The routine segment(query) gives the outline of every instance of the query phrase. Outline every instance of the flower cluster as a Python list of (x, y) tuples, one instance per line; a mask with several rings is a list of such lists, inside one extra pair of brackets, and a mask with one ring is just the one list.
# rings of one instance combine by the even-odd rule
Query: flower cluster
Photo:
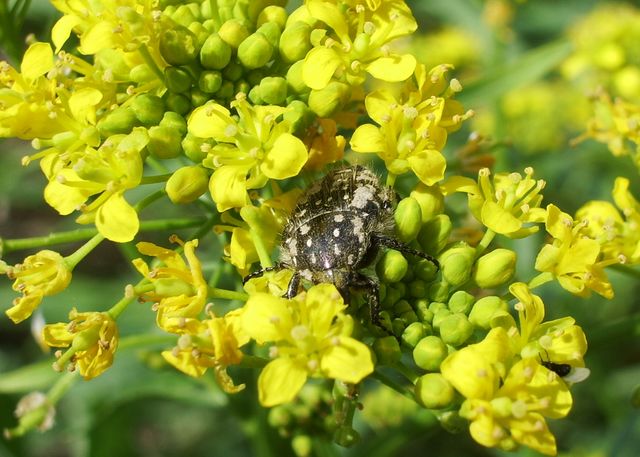
[[(435, 412), (446, 428), (451, 420), (465, 420), (475, 442), (509, 451), (523, 445), (553, 456), (557, 446), (546, 420), (565, 417), (572, 407), (571, 384), (585, 378), (586, 336), (571, 316), (544, 322), (545, 304), (532, 290), (552, 280), (577, 297), (594, 292), (611, 299), (614, 291), (604, 269), (614, 264), (640, 262), (640, 206), (623, 178), (616, 181), (612, 203), (590, 201), (573, 216), (542, 200), (545, 183), (529, 166), (523, 173), (490, 170), (488, 154), (474, 155), (482, 138), (474, 135), (458, 164), (446, 150), (448, 138), (475, 114), (456, 99), (463, 87), (447, 61), (427, 66), (396, 42), (415, 33), (418, 24), (403, 0), (309, 0), (290, 10), (280, 0), (146, 1), (113, 0), (105, 2), (53, 1), (63, 15), (52, 28), (51, 41), (30, 44), (19, 67), (0, 62), (0, 136), (31, 140), (36, 152), (22, 160), (25, 165), (38, 161), (46, 181), (42, 199), (63, 216), (71, 216), (90, 229), (33, 241), (32, 247), (90, 239), (69, 256), (43, 249), (13, 266), (1, 263), (0, 271), (14, 281), (13, 289), (22, 294), (6, 312), (16, 324), (28, 318), (45, 298), (67, 289), (75, 266), (105, 240), (122, 245), (135, 240), (140, 257), (131, 262), (141, 277), (112, 307), (93, 311), (70, 310), (68, 323), (45, 323), (41, 340), (56, 351), (55, 369), (77, 370), (87, 380), (103, 374), (114, 362), (121, 338), (118, 326), (124, 310), (137, 300), (155, 313), (156, 326), (167, 335), (168, 347), (161, 351), (163, 363), (193, 378), (212, 375), (226, 394), (255, 392), (261, 406), (285, 408), (312, 391), (321, 391), (315, 404), (330, 409), (331, 420), (319, 420), (318, 431), (346, 446), (358, 440), (353, 424), (361, 382), (377, 379), (415, 398), (416, 404)], [(382, 170), (390, 194), (399, 196), (392, 220), (380, 222), (399, 247), (365, 259), (375, 270), (376, 280), (359, 271), (345, 272), (359, 279), (350, 290), (343, 284), (320, 283), (307, 271), (288, 271), (277, 260), (279, 238), (307, 183), (345, 162), (368, 160)], [(536, 232), (547, 232), (531, 266), (539, 274), (528, 279), (520, 270), (514, 244), (524, 237), (534, 245)], [(608, 104), (617, 111), (613, 124), (626, 125), (625, 138), (636, 143), (635, 109)], [(149, 230), (171, 231), (198, 228), (183, 240), (171, 234), (172, 249), (145, 240)], [(159, 200), (179, 213), (203, 217), (154, 219), (153, 204)], [(590, 132), (612, 145), (623, 141), (598, 123)], [(366, 253), (377, 254), (373, 240), (360, 233)], [(292, 415), (279, 429), (304, 428)], [(255, 387), (242, 370), (260, 369)], [(365, 279), (379, 297), (363, 293)], [(26, 418), (16, 430), (27, 431)], [(53, 406), (48, 398), (37, 407)], [(293, 447), (309, 445), (303, 438)]]

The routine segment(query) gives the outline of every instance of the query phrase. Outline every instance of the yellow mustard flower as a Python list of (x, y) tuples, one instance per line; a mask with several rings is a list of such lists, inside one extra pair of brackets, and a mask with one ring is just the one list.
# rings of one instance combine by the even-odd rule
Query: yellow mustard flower
[(242, 314), (242, 326), (249, 336), (261, 344), (271, 342), (270, 353), (273, 360), (264, 367), (258, 380), (259, 400), (263, 406), (273, 406), (293, 400), (309, 376), (335, 379), (350, 383), (358, 383), (374, 370), (369, 348), (350, 336), (353, 326), (353, 319), (345, 313), (346, 306), (336, 288), (329, 284), (319, 284), (290, 300), (263, 293), (251, 294)]
[(315, 47), (311, 49), (305, 58), (303, 66), (303, 79), (306, 85), (317, 90), (325, 88), (333, 78), (344, 81), (351, 85), (362, 85), (368, 73), (375, 78), (386, 81), (403, 81), (411, 76), (416, 64), (415, 58), (409, 54), (400, 55), (392, 52), (388, 44), (395, 39), (412, 33), (417, 29), (417, 24), (405, 2), (400, 0), (390, 0), (382, 2), (357, 2), (352, 8), (344, 9), (332, 2), (317, 0), (309, 0), (305, 5), (311, 17), (324, 23), (330, 29)]
[[(118, 242), (127, 242), (132, 240), (139, 230), (139, 219), (136, 211), (125, 199), (123, 195), (125, 191), (138, 186), (142, 177), (143, 164), (141, 154), (148, 141), (147, 131), (143, 128), (135, 128), (132, 133), (125, 135), (114, 135), (107, 139), (98, 150), (90, 150), (74, 163), (54, 170), (44, 193), (45, 200), (61, 214), (66, 215), (78, 209), (84, 213), (77, 218), (78, 223), (95, 223), (97, 229), (105, 238)], [(100, 194), (88, 204), (84, 204), (92, 195)]]
[(162, 355), (166, 361), (181, 371), (193, 377), (200, 377), (210, 368), (214, 369), (218, 383), (226, 393), (236, 393), (243, 389), (244, 385), (236, 386), (228, 375), (226, 370), (228, 366), (240, 363), (243, 355), (239, 348), (243, 344), (248, 340), (237, 332), (237, 327), (233, 326), (233, 321), (238, 319), (239, 313), (235, 311), (229, 313), (223, 317), (211, 317), (199, 322), (193, 326), (194, 334), (185, 333), (181, 336), (176, 347), (171, 350), (163, 351)]
[(640, 210), (640, 204), (631, 193), (629, 189), (629, 179), (618, 177), (615, 182), (612, 194), (616, 206), (606, 201), (589, 201), (576, 212), (576, 219), (588, 222), (583, 231), (601, 244), (601, 253), (605, 259), (614, 259), (626, 264), (636, 264), (640, 262)]
[(66, 289), (72, 278), (71, 269), (59, 253), (49, 250), (42, 250), (36, 254), (26, 257), (23, 262), (12, 267), (0, 262), (0, 273), (4, 273), (11, 279), (15, 279), (12, 289), (24, 295), (13, 300), (13, 306), (6, 311), (7, 316), (16, 324), (30, 317), (45, 296), (54, 295)]
[(470, 433), (477, 442), (488, 447), (499, 447), (506, 450), (512, 450), (519, 444), (527, 446), (546, 454), (555, 455), (555, 439), (548, 429), (545, 417), (558, 418), (567, 415), (572, 405), (571, 396), (565, 383), (557, 376), (549, 376), (549, 372), (533, 358), (517, 360), (511, 350), (507, 331), (500, 327), (492, 328), (483, 341), (466, 347), (448, 356), (441, 365), (441, 373), (466, 399), (461, 406), (460, 415), (470, 421)]
[(539, 207), (542, 201), (541, 191), (544, 187), (545, 181), (533, 179), (533, 168), (525, 168), (525, 177), (517, 173), (498, 173), (491, 179), (489, 170), (485, 168), (479, 171), (477, 183), (470, 178), (455, 176), (447, 180), (442, 186), (445, 194), (455, 192), (464, 192), (468, 194), (469, 208), (476, 219), (495, 232), (513, 238), (523, 238), (539, 230), (537, 226), (524, 224), (539, 223), (545, 221), (545, 210)]
[(459, 83), (446, 81), (446, 74), (450, 67), (445, 65), (437, 67), (428, 72), (423, 65), (417, 65), (413, 79), (405, 85), (404, 92), (400, 99), (396, 99), (388, 90), (377, 90), (366, 96), (365, 103), (367, 113), (379, 126), (368, 124), (360, 125), (355, 131), (351, 140), (351, 146), (354, 151), (364, 153), (377, 153), (385, 162), (386, 167), (393, 175), (399, 175), (412, 170), (423, 183), (432, 185), (443, 179), (447, 162), (441, 152), (446, 142), (448, 132), (455, 130), (471, 113), (463, 114), (461, 105), (450, 98), (459, 88)]
[(101, 374), (112, 365), (114, 356), (118, 343), (118, 330), (115, 322), (108, 313), (98, 312), (78, 313), (74, 307), (69, 315), (70, 323), (59, 323), (46, 325), (43, 330), (43, 338), (46, 344), (52, 347), (69, 348), (64, 354), (60, 355), (54, 366), (61, 370), (66, 363), (70, 362), (73, 369), (78, 368), (81, 375), (87, 380), (91, 379)]
[(563, 212), (554, 205), (550, 204), (547, 208), (547, 216), (545, 224), (547, 232), (553, 237), (552, 243), (544, 245), (536, 258), (535, 267), (537, 271), (551, 273), (563, 288), (576, 295), (588, 296), (592, 290), (606, 298), (612, 298), (614, 294), (612, 287), (604, 271), (605, 266), (618, 262), (618, 260), (598, 260), (600, 252), (600, 245), (597, 241), (586, 236), (583, 230), (585, 225), (584, 221), (575, 222), (569, 214)]
[(304, 168), (315, 170), (320, 170), (326, 165), (337, 161), (343, 158), (346, 141), (343, 136), (337, 134), (338, 131), (336, 121), (332, 119), (318, 118), (313, 125), (306, 130), (303, 141), (309, 151), (309, 158)]
[(208, 287), (202, 273), (201, 264), (194, 251), (198, 244), (198, 240), (191, 240), (183, 244), (185, 261), (178, 252), (146, 242), (141, 242), (136, 245), (140, 253), (155, 257), (162, 264), (152, 269), (141, 259), (134, 259), (133, 263), (137, 270), (154, 284), (154, 289), (141, 295), (141, 300), (154, 302), (154, 308), (157, 312), (157, 325), (167, 332), (181, 334), (185, 333), (196, 334), (201, 322), (197, 319), (206, 306), (208, 294)]
[(231, 104), (237, 111), (239, 120), (232, 116), (229, 110), (218, 104), (211, 102), (195, 109), (191, 114), (188, 121), (189, 133), (201, 138), (212, 138), (218, 143), (208, 151), (208, 157), (202, 162), (206, 167), (214, 169), (209, 186), (211, 194), (220, 212), (233, 208), (239, 208), (249, 204), (247, 189), (255, 189), (263, 187), (269, 179), (279, 180), (289, 178), (298, 174), (306, 162), (308, 153), (302, 141), (290, 133), (290, 126), (287, 121), (281, 120), (281, 115), (288, 109), (276, 106), (251, 106), (242, 94)]

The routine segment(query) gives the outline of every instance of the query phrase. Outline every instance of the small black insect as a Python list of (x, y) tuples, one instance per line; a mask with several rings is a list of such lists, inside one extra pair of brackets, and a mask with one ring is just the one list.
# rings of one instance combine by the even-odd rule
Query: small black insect
[(245, 277), (244, 281), (261, 275), (267, 271), (286, 268), (294, 271), (285, 296), (290, 299), (297, 294), (301, 279), (305, 279), (313, 283), (333, 283), (347, 302), (352, 288), (368, 294), (372, 322), (379, 325), (379, 290), (378, 281), (359, 272), (374, 261), (381, 247), (386, 247), (429, 260), (439, 269), (437, 259), (414, 249), (393, 237), (394, 231), (393, 207), (396, 193), (390, 188), (381, 185), (377, 176), (368, 168), (357, 165), (331, 171), (321, 180), (313, 184), (301, 197), (283, 230), (279, 262), (272, 267), (264, 268)]
[(562, 363), (558, 363), (547, 361), (542, 360), (540, 365), (542, 365), (551, 371), (557, 374), (558, 376), (563, 377), (567, 376), (572, 370), (572, 366), (568, 364)]
[(583, 367), (574, 367), (570, 364), (553, 362), (549, 360), (543, 360), (540, 355), (540, 362), (542, 366), (555, 373), (567, 382), (572, 384), (580, 382), (588, 378), (590, 374), (590, 369)]

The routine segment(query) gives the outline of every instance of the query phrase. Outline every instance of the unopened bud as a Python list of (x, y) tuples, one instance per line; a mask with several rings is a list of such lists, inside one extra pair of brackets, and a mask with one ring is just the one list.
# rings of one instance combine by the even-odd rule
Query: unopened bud
[(165, 189), (169, 198), (173, 203), (180, 204), (190, 203), (200, 197), (207, 190), (208, 186), (209, 177), (206, 171), (201, 166), (186, 166), (175, 171), (166, 183)]
[(507, 311), (507, 303), (499, 297), (495, 296), (487, 296), (478, 300), (473, 306), (469, 315), (469, 321), (476, 326), (485, 329), (491, 329), (491, 320), (496, 313), (501, 313)]
[(425, 325), (420, 322), (413, 322), (406, 327), (403, 332), (401, 336), (402, 341), (406, 344), (411, 347), (415, 347), (421, 339), (423, 339), (426, 333), (426, 329)]
[(440, 252), (446, 245), (452, 230), (452, 224), (450, 218), (445, 214), (439, 214), (424, 224), (419, 233), (417, 239), (425, 252), (434, 253)]
[(418, 342), (413, 351), (413, 358), (416, 365), (424, 370), (431, 371), (439, 371), (440, 364), (448, 356), (448, 350), (445, 343), (439, 337), (432, 335), (423, 338)]
[(164, 81), (169, 91), (176, 93), (184, 93), (190, 90), (192, 86), (193, 80), (188, 71), (182, 68), (169, 66), (164, 71)]
[(198, 86), (201, 91), (205, 93), (212, 94), (218, 91), (222, 84), (222, 77), (219, 71), (205, 71), (200, 74), (198, 82)]
[(419, 232), (422, 226), (422, 221), (421, 217), (422, 211), (419, 204), (415, 199), (409, 197), (401, 200), (398, 204), (394, 214), (396, 233), (401, 241), (407, 243), (415, 239)]
[(285, 79), (281, 77), (264, 77), (259, 85), (261, 98), (266, 104), (279, 105), (283, 104), (287, 96), (287, 83)]
[(341, 110), (349, 99), (351, 88), (349, 85), (335, 81), (331, 81), (327, 86), (320, 90), (311, 90), (308, 102), (310, 108), (320, 117), (330, 117)]
[(474, 296), (469, 293), (461, 290), (454, 293), (450, 298), (448, 302), (448, 307), (452, 312), (457, 313), (461, 313), (468, 314), (473, 306), (475, 300)]
[(434, 280), (439, 270), (437, 266), (433, 262), (426, 259), (420, 259), (414, 265), (413, 270), (414, 276), (426, 282), (430, 282)]
[(377, 363), (384, 365), (392, 365), (396, 363), (400, 360), (402, 353), (397, 339), (393, 336), (387, 336), (375, 340), (372, 347), (377, 359)]
[(291, 440), (291, 446), (294, 452), (297, 457), (307, 457), (312, 455), (313, 446), (313, 442), (310, 436), (301, 434), (296, 434)]
[(281, 6), (273, 5), (269, 5), (260, 12), (258, 16), (257, 22), (257, 26), (261, 26), (266, 23), (273, 23), (277, 25), (280, 30), (284, 29), (288, 16), (286, 9)]
[(441, 320), (439, 327), (439, 331), (443, 342), (452, 346), (458, 347), (468, 340), (468, 338), (472, 335), (474, 328), (472, 324), (469, 321), (466, 315), (461, 313), (453, 313)]
[(171, 65), (183, 65), (192, 62), (196, 58), (198, 49), (197, 44), (197, 38), (188, 28), (181, 26), (177, 26), (163, 31), (160, 37), (159, 48), (161, 54), (165, 61)]
[(148, 82), (153, 80), (157, 77), (155, 74), (147, 64), (139, 64), (132, 68), (129, 73), (129, 79), (134, 82), (140, 84)]
[(165, 106), (163, 100), (157, 96), (149, 94), (140, 94), (133, 99), (130, 105), (136, 117), (143, 125), (147, 127), (159, 124), (165, 111)]
[(238, 57), (240, 61), (246, 68), (251, 69), (259, 68), (265, 66), (272, 58), (274, 50), (274, 47), (264, 35), (260, 33), (253, 33), (243, 40), (238, 49)]
[(290, 90), (289, 92), (293, 92), (297, 94), (307, 94), (310, 92), (310, 88), (305, 84), (302, 76), (303, 62), (304, 61), (300, 60), (291, 65), (291, 66), (287, 72), (286, 77)]
[(255, 32), (264, 35), (275, 50), (278, 46), (282, 29), (277, 23), (271, 22), (266, 22), (259, 27)]
[(437, 282), (433, 283), (429, 286), (428, 293), (428, 297), (431, 301), (438, 302), (447, 302), (449, 295), (449, 285), (446, 281)]
[(179, 136), (182, 137), (187, 134), (187, 122), (183, 116), (175, 112), (168, 111), (165, 112), (159, 125), (165, 127), (170, 128), (176, 131)]
[(106, 137), (115, 134), (125, 134), (130, 133), (134, 126), (138, 125), (139, 122), (132, 108), (130, 107), (118, 107), (110, 112), (97, 123), (97, 127), (101, 134)]
[[(440, 332), (440, 327), (442, 323), (445, 319), (446, 318), (452, 314), (450, 310), (448, 308), (444, 308), (442, 309), (434, 310), (432, 309), (434, 313), (434, 316), (432, 320), (432, 324), (433, 328), (439, 332)], [(447, 306), (443, 304), (445, 307)]]
[(426, 299), (419, 299), (414, 302), (414, 309), (417, 315), (419, 320), (423, 323), (431, 323), (433, 316), (433, 312), (429, 310), (429, 301)]
[(450, 248), (440, 255), (439, 259), (443, 278), (452, 286), (460, 286), (470, 279), (475, 256), (475, 249), (465, 244), (461, 244)]
[(242, 42), (250, 35), (247, 29), (241, 22), (236, 19), (229, 19), (223, 23), (218, 32), (220, 38), (234, 49), (237, 49)]
[(167, 91), (163, 97), (165, 101), (167, 108), (172, 111), (182, 115), (186, 115), (192, 108), (191, 103), (189, 98), (182, 94)]
[(423, 183), (419, 183), (417, 187), (410, 193), (410, 197), (414, 198), (419, 204), (421, 211), (422, 223), (425, 223), (444, 211), (444, 197), (438, 185), (428, 186)]
[(305, 103), (299, 100), (294, 100), (288, 104), (287, 111), (283, 114), (283, 118), (291, 127), (291, 132), (302, 132), (313, 123), (316, 118), (316, 116)]
[(311, 26), (305, 22), (299, 21), (287, 25), (281, 36), (279, 44), (279, 49), (281, 57), (287, 62), (296, 62), (304, 59), (304, 58), (311, 48), (310, 38)]
[(168, 159), (178, 157), (182, 152), (182, 148), (181, 143), (182, 137), (173, 129), (169, 127), (159, 126), (154, 126), (149, 129), (149, 141), (147, 145), (147, 150), (154, 156), (160, 159)]
[(516, 265), (516, 253), (512, 250), (500, 248), (482, 256), (477, 260), (474, 268), (473, 277), (477, 285), (482, 288), (494, 288), (506, 283), (514, 276)]
[(455, 393), (452, 385), (439, 373), (430, 373), (420, 377), (416, 383), (415, 388), (416, 399), (425, 407), (431, 409), (442, 409), (451, 405), (455, 397)]
[(204, 68), (212, 70), (219, 70), (227, 66), (230, 61), (232, 52), (231, 46), (222, 39), (218, 34), (214, 33), (209, 36), (204, 43), (200, 51), (200, 62)]
[(401, 281), (407, 272), (408, 268), (408, 262), (401, 253), (395, 250), (387, 250), (378, 262), (376, 266), (376, 271), (379, 279), (384, 282), (393, 283)]

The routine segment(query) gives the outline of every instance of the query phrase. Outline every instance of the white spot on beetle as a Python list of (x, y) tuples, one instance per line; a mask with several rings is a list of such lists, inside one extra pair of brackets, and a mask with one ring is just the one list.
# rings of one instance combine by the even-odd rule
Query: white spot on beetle
[(335, 237), (339, 237), (340, 235), (340, 230), (337, 228), (333, 230), (333, 236)]

